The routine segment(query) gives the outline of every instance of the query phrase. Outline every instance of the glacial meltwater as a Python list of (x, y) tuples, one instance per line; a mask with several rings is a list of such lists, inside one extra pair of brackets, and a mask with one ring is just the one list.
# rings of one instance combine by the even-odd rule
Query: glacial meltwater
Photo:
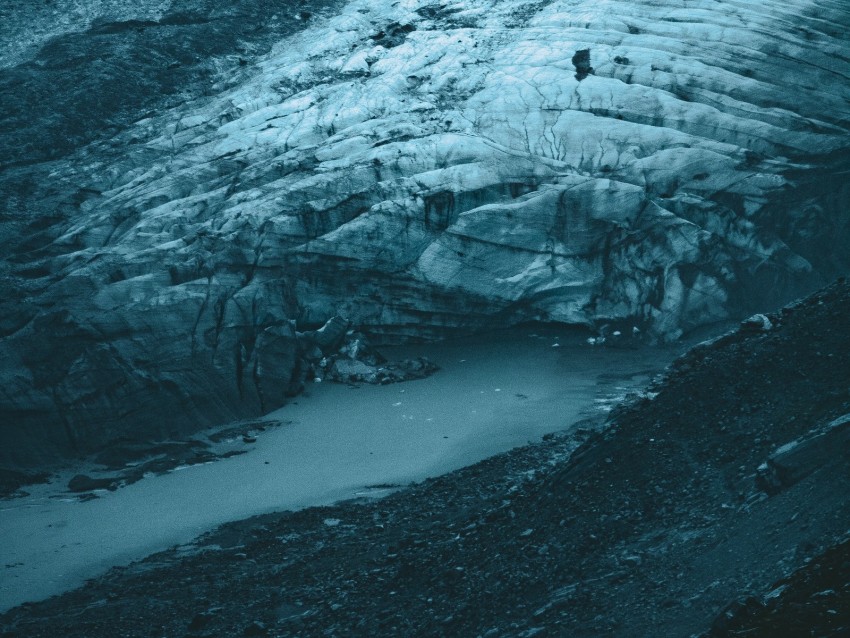
[(627, 392), (644, 387), (684, 346), (632, 350), (589, 346), (581, 331), (533, 326), (455, 341), (384, 350), (390, 358), (427, 356), (442, 368), (430, 378), (393, 385), (351, 387), (328, 382), (309, 384), (308, 393), (268, 416), (287, 423), (260, 434), (256, 443), (246, 444), (239, 438), (228, 444), (234, 449), (250, 449), (247, 454), (149, 477), (113, 492), (98, 491), (99, 498), (83, 501), (66, 491), (67, 479), (80, 470), (96, 475), (90, 466), (71, 468), (46, 485), (27, 487), (31, 495), (0, 502), (0, 611), (69, 590), (115, 566), (125, 564), (191, 539), (225, 522), (276, 511), (330, 503), (352, 497), (381, 495), (373, 486), (403, 485), (448, 472), (537, 439), (547, 432), (567, 429), (584, 417), (607, 409)]

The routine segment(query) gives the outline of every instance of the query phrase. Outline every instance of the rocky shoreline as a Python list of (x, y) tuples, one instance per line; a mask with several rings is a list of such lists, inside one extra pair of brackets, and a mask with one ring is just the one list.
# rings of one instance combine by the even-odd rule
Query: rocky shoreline
[[(616, 636), (769, 635), (789, 608), (820, 636), (839, 636), (850, 626), (847, 570), (835, 568), (834, 556), (844, 556), (850, 517), (846, 488), (848, 462), (842, 417), (850, 412), (850, 341), (844, 332), (850, 312), (850, 285), (841, 281), (810, 297), (697, 348), (675, 361), (661, 381), (612, 412), (608, 424), (591, 423), (571, 434), (553, 434), (539, 442), (408, 488), (377, 502), (351, 503), (267, 516), (225, 526), (195, 541), (109, 573), (78, 590), (41, 603), (24, 605), (0, 617), (4, 638), (16, 636), (348, 636)], [(767, 491), (759, 469), (765, 462), (789, 462), (783, 452), (796, 447), (809, 451), (794, 458), (802, 471)]]
[[(68, 491), (79, 494), (82, 500), (97, 498), (96, 490), (113, 490), (137, 482), (149, 474), (162, 474), (177, 467), (205, 463), (241, 454), (246, 450), (217, 450), (215, 444), (241, 437), (245, 444), (255, 443), (259, 433), (282, 424), (278, 419), (260, 418), (235, 422), (192, 437), (162, 441), (127, 438), (106, 442), (96, 453), (85, 457), (85, 464), (93, 466), (98, 474), (77, 474), (68, 481)], [(351, 328), (349, 322), (339, 317), (332, 317), (325, 325), (315, 331), (295, 332), (296, 356), (295, 370), (287, 395), (294, 396), (302, 392), (308, 382), (318, 383), (325, 380), (355, 386), (363, 383), (383, 385), (424, 378), (439, 370), (438, 366), (425, 357), (390, 361), (371, 345), (365, 335)], [(27, 496), (26, 486), (48, 481), (51, 473), (44, 471), (22, 471), (0, 468), (0, 499)]]

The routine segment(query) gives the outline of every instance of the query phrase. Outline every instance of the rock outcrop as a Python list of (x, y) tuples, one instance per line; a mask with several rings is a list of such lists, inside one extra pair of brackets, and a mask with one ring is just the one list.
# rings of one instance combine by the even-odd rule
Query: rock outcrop
[[(18, 132), (3, 130), (3, 145), (20, 154), (0, 179), (5, 201), (0, 230), (8, 240), (0, 272), (6, 294), (0, 308), (2, 462), (85, 449), (140, 428), (153, 437), (276, 407), (299, 385), (297, 329), (318, 326), (335, 313), (386, 341), (530, 320), (636, 327), (654, 339), (672, 339), (690, 328), (777, 304), (848, 268), (850, 65), (850, 11), (844, 2), (770, 1), (751, 6), (727, 2), (575, 2), (356, 0), (322, 17), (299, 6), (288, 9), (302, 30), (288, 31), (270, 52), (204, 72), (204, 82), (159, 102), (124, 102), (116, 128), (78, 136), (80, 146), (54, 154), (20, 148)], [(192, 23), (160, 12), (140, 25), (94, 26), (90, 37)], [(39, 57), (7, 73), (38, 73)], [(83, 62), (93, 75), (104, 71), (95, 61)], [(128, 36), (127, 48), (149, 46)]]

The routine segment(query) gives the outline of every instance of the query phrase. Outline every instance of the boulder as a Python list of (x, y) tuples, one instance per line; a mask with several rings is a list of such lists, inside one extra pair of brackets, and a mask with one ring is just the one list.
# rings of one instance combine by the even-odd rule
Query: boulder
[(361, 382), (376, 383), (378, 369), (361, 361), (344, 358), (340, 358), (335, 361), (331, 367), (329, 376), (333, 380), (344, 383), (352, 383)]
[(269, 636), (269, 630), (263, 622), (254, 620), (243, 629), (243, 636), (250, 637)]
[(741, 331), (746, 333), (769, 332), (773, 327), (773, 323), (766, 315), (758, 313), (752, 316), (742, 322), (740, 326)]
[(386, 362), (385, 357), (371, 345), (363, 334), (356, 332), (352, 332), (346, 336), (346, 343), (339, 349), (338, 354), (344, 357), (361, 361), (371, 366), (377, 366)]
[(71, 478), (68, 483), (68, 489), (73, 492), (86, 492), (99, 489), (115, 489), (115, 480), (108, 478), (97, 479), (83, 474), (78, 474)]
[(424, 357), (420, 357), (412, 359), (405, 359), (386, 366), (392, 373), (397, 374), (402, 380), (410, 380), (424, 378), (436, 372), (439, 368), (435, 363)]
[(438, 366), (426, 358), (422, 357), (413, 359), (408, 359), (376, 365), (370, 365), (361, 361), (344, 358), (337, 359), (333, 364), (329, 372), (329, 379), (343, 383), (356, 383), (385, 384), (394, 383), (424, 378), (438, 370)]
[(350, 322), (338, 316), (333, 316), (319, 329), (311, 334), (311, 338), (322, 351), (326, 355), (334, 353), (342, 344), (350, 326)]
[(769, 494), (775, 494), (782, 490), (792, 486), (816, 471), (826, 466), (837, 457), (850, 455), (850, 415), (845, 415), (832, 421), (824, 427), (812, 432), (807, 436), (780, 446), (758, 469), (756, 477), (757, 486)]
[(572, 62), (576, 70), (575, 78), (579, 81), (584, 79), (594, 71), (590, 63), (590, 49), (583, 49), (576, 51), (572, 58)]

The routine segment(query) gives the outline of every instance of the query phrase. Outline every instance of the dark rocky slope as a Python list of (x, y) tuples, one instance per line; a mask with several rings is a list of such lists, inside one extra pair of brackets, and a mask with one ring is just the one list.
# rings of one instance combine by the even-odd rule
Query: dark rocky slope
[[(715, 636), (798, 635), (841, 636), (850, 628), (850, 608), (846, 604), (850, 575), (844, 566), (850, 513), (846, 484), (850, 463), (850, 341), (845, 330), (850, 316), (850, 285), (843, 281), (779, 312), (744, 323), (737, 331), (692, 350), (673, 364), (662, 381), (612, 414), (608, 427), (594, 433), (598, 424), (502, 455), (455, 473), (416, 485), (379, 502), (312, 509), (256, 519), (223, 527), (187, 547), (159, 554), (128, 568), (114, 571), (75, 592), (14, 610), (0, 618), (6, 636), (322, 636), (690, 636), (711, 630)], [(797, 468), (765, 492), (763, 462)], [(771, 633), (779, 625), (800, 633)], [(784, 616), (797, 624), (777, 625)]]
[(753, 5), (735, 2), (535, 2), (515, 0), (299, 2), (189, 0), (81, 2), (65, 24), (55, 9), (17, 2), (4, 9), (4, 34), (14, 25), (0, 74), (0, 231), (4, 246), (0, 269), (0, 464), (31, 465), (95, 449), (121, 437), (144, 438), (180, 433), (280, 405), (300, 364), (293, 328), (316, 327), (336, 313), (386, 339), (415, 338), (533, 319), (640, 330), (652, 339), (672, 339), (693, 327), (771, 307), (848, 270), (848, 123), (850, 116), (850, 11), (844, 1), (772, 0)]

